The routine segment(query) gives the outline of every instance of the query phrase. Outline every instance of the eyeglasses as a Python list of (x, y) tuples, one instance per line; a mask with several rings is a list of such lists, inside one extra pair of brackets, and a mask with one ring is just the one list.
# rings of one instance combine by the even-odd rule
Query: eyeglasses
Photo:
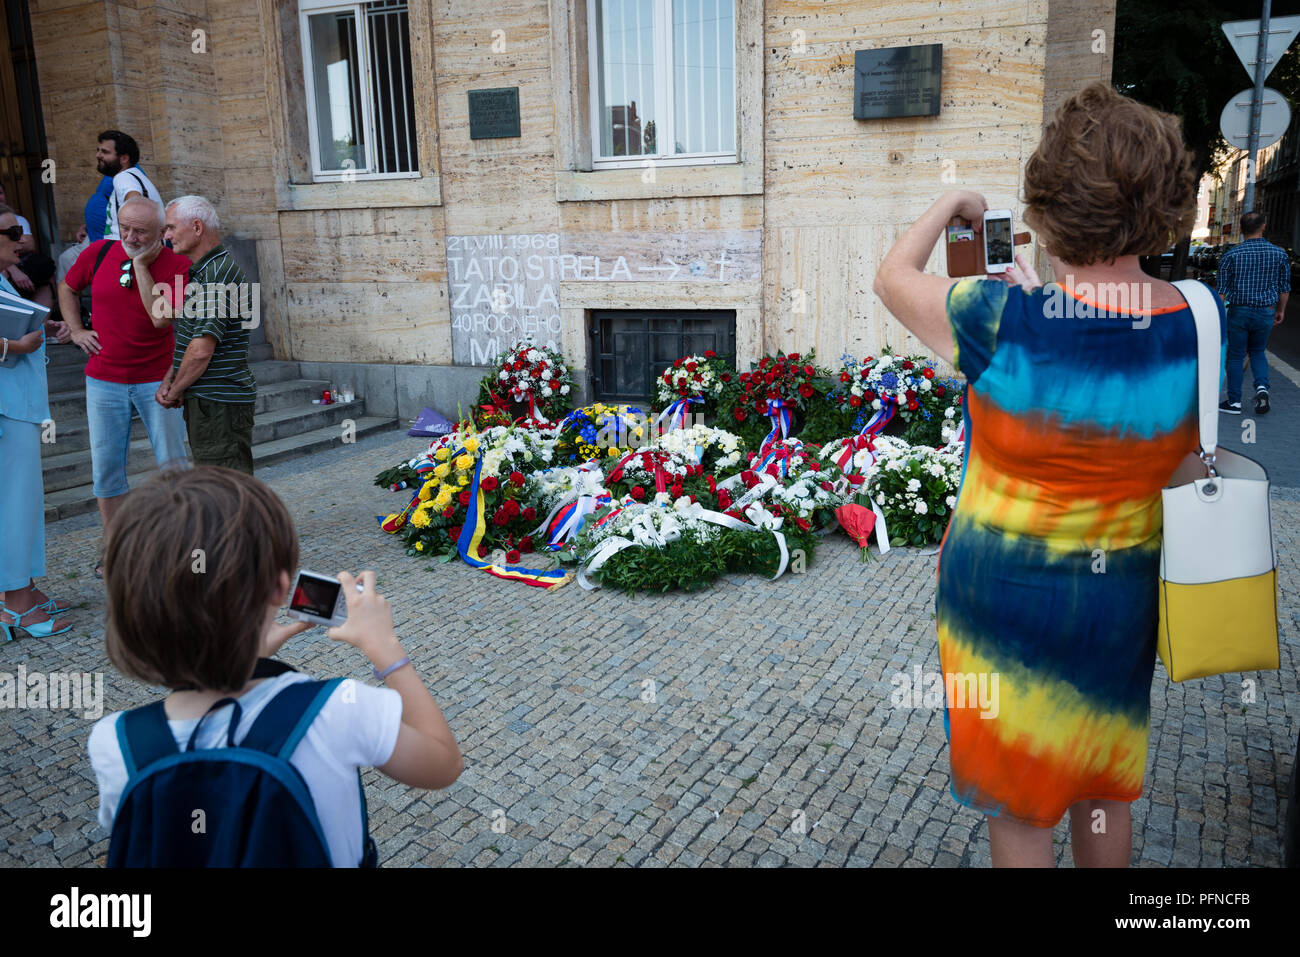
[(18, 224), (0, 230), (0, 235), (3, 235), (16, 242), (20, 240), (24, 234), (22, 226)]
[(133, 259), (127, 258), (121, 265), (121, 272), (119, 278), (119, 284), (125, 289), (131, 289), (133, 284)]

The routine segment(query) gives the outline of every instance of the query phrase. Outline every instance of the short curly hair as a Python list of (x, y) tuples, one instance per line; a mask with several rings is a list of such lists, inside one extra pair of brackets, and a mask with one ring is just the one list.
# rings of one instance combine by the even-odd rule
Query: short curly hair
[(1190, 232), (1195, 216), (1196, 185), (1193, 155), (1185, 147), (1179, 119), (1121, 95), (1105, 83), (1092, 82), (1058, 107), (1025, 169), (1025, 219), (1050, 254), (1078, 267), (1112, 261), (1119, 256), (1157, 254)]

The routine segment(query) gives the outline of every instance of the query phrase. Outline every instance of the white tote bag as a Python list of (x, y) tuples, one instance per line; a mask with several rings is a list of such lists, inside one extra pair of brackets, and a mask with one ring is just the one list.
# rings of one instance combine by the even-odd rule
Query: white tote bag
[(1268, 479), (1263, 467), (1248, 457), (1217, 447), (1219, 378), (1221, 358), (1219, 314), (1213, 296), (1201, 282), (1186, 280), (1174, 283), (1192, 308), (1197, 336), (1199, 451), (1189, 452), (1162, 493), (1164, 534), (1161, 551), (1158, 652), (1172, 680), (1178, 681), (1215, 674), (1274, 669), (1280, 667), (1276, 603), (1276, 558), (1272, 539)]

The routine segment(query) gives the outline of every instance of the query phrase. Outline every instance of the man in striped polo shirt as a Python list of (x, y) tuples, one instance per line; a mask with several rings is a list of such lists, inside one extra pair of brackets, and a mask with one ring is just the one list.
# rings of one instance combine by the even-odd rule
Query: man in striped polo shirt
[[(253, 474), (252, 441), (256, 384), (247, 360), (250, 328), (260, 313), (256, 290), (247, 282), (244, 273), (220, 241), (218, 216), (211, 203), (201, 196), (186, 195), (167, 204), (164, 237), (172, 241), (173, 250), (191, 259), (190, 281), (186, 288), (183, 310), (174, 313), (175, 341), (173, 368), (159, 388), (155, 399), (164, 407), (183, 407), (194, 463), (222, 466)], [(165, 301), (154, 303), (155, 314), (168, 312)]]
[(1242, 242), (1227, 252), (1220, 261), (1217, 274), (1217, 291), (1227, 302), (1226, 398), (1219, 406), (1219, 411), (1231, 414), (1242, 414), (1243, 361), (1248, 354), (1255, 387), (1255, 414), (1266, 414), (1269, 410), (1269, 372), (1265, 351), (1271, 328), (1283, 321), (1290, 289), (1290, 261), (1286, 251), (1262, 238), (1266, 223), (1262, 213), (1250, 212), (1241, 218)]

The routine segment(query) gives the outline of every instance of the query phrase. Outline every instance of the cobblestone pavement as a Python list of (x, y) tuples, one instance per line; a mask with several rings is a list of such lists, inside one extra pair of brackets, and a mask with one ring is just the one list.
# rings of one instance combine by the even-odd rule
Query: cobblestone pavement
[[(365, 772), (373, 832), (385, 865), (988, 866), (987, 831), (981, 816), (954, 803), (948, 792), (948, 762), (941, 710), (892, 708), (892, 674), (939, 668), (933, 620), (934, 557), (904, 548), (865, 566), (843, 536), (828, 537), (805, 574), (771, 583), (752, 577), (727, 578), (706, 594), (637, 597), (570, 586), (547, 591), (501, 581), (459, 563), (438, 565), (412, 559), (373, 522), (400, 497), (369, 484), (374, 473), (423, 447), (419, 439), (380, 436), (262, 473), (291, 506), (301, 534), (304, 566), (322, 569), (373, 567), (395, 607), (397, 628), (459, 738), (467, 763), (461, 780), (443, 792), (421, 792)], [(1258, 675), (1257, 701), (1242, 706), (1239, 684), (1219, 677), (1172, 686), (1158, 664), (1152, 692), (1152, 736), (1144, 795), (1134, 806), (1134, 863), (1149, 866), (1277, 866), (1300, 708), (1296, 683), (1299, 493), (1281, 493), (1275, 505), (1284, 640), (1281, 670)], [(96, 825), (97, 793), (84, 748), (92, 721), (64, 712), (29, 709), (6, 714), (0, 736), (0, 864), (62, 866), (102, 863), (108, 836)], [(0, 671), (103, 671), (107, 711), (144, 703), (152, 693), (114, 673), (103, 651), (103, 587), (90, 573), (100, 539), (96, 519), (84, 516), (49, 526), (49, 586), (54, 594), (81, 602), (70, 635), (0, 646)], [(315, 673), (369, 679), (362, 655), (311, 631), (288, 644), (282, 657)], [(1071, 861), (1063, 824), (1055, 830), (1059, 859)], [(655, 681), (655, 701), (642, 701), (647, 679)], [(797, 810), (806, 816), (806, 834), (793, 829)]]

